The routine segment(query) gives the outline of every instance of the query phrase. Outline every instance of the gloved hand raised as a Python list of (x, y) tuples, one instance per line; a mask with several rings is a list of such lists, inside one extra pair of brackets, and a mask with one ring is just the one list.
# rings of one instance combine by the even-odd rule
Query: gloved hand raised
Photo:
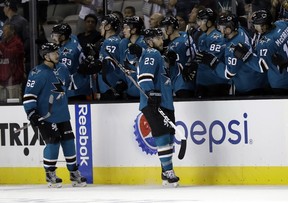
[(130, 54), (135, 55), (139, 58), (141, 56), (142, 52), (142, 47), (138, 46), (140, 45), (134, 44), (130, 44), (128, 48), (130, 53)]
[(215, 69), (218, 63), (219, 63), (219, 59), (215, 56), (214, 55), (207, 52), (197, 52), (195, 57), (195, 61), (198, 63), (201, 63), (209, 66), (210, 68)]
[(149, 106), (155, 111), (153, 112), (158, 112), (158, 108), (160, 107), (161, 101), (161, 93), (156, 91), (151, 91), (147, 94), (148, 96), (148, 102), (147, 100), (148, 106)]
[(185, 64), (185, 66), (182, 71), (182, 76), (185, 82), (192, 81), (193, 81), (196, 76), (197, 71), (198, 67), (198, 63), (197, 63), (193, 61), (192, 62)]
[(243, 60), (241, 61), (246, 62), (248, 59), (252, 54), (253, 53), (249, 50), (250, 49), (243, 44), (239, 43), (237, 44), (239, 45), (234, 46), (234, 56), (238, 59)]
[(102, 68), (102, 63), (101, 61), (97, 59), (95, 60), (93, 56), (88, 56), (88, 57), (84, 59), (84, 60), (80, 65), (79, 63), (79, 67), (77, 71), (79, 74), (88, 75), (92, 75), (100, 72)]

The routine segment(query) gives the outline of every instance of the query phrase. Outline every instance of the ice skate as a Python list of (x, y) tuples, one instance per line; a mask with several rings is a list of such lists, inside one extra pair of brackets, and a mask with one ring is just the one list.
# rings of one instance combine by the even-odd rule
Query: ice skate
[(61, 188), (62, 186), (62, 179), (56, 176), (56, 172), (54, 171), (48, 171), (47, 169), (46, 174), (46, 182), (48, 183), (48, 187), (51, 188)]
[(87, 183), (87, 179), (80, 174), (79, 170), (75, 170), (77, 171), (70, 171), (70, 179), (72, 182), (72, 186), (75, 187), (85, 187), (87, 185), (86, 181)]
[(178, 187), (179, 185), (178, 180), (179, 182), (179, 177), (176, 176), (174, 172), (174, 170), (169, 170), (161, 173), (162, 183), (163, 186), (169, 186)]

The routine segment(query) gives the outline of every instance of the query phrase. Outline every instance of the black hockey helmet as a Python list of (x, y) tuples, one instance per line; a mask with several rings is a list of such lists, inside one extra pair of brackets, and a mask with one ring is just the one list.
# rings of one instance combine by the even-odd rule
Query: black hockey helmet
[(43, 43), (45, 44), (41, 45), (39, 52), (40, 56), (44, 59), (45, 55), (49, 53), (57, 51), (59, 48), (60, 47), (56, 44), (51, 42), (46, 42), (48, 43)]
[(133, 16), (129, 17), (126, 17), (123, 21), (123, 25), (125, 25), (125, 24), (129, 26), (133, 26), (132, 27), (137, 29), (138, 31), (142, 31), (144, 27), (144, 22), (141, 17), (137, 16)]
[(106, 24), (110, 24), (113, 28), (116, 31), (119, 27), (121, 23), (117, 16), (114, 14), (110, 14), (106, 15), (103, 17), (101, 22)]
[(230, 12), (224, 12), (219, 15), (218, 21), (218, 25), (220, 26), (224, 26), (231, 29), (233, 31), (238, 30), (238, 28), (239, 24), (238, 19), (236, 15)]
[(72, 31), (72, 30), (69, 24), (67, 23), (62, 23), (58, 24), (54, 26), (53, 25), (52, 32), (52, 33), (64, 35), (66, 38), (66, 39), (71, 35)]
[(1, 3), (5, 6), (3, 7), (8, 7), (12, 10), (16, 12), (17, 12), (18, 8), (18, 0), (6, 0), (3, 2), (2, 0)]
[(197, 19), (203, 20), (206, 19), (212, 22), (212, 23), (216, 23), (215, 22), (217, 19), (217, 14), (210, 8), (204, 8), (200, 10), (199, 11), (197, 15)]
[(144, 39), (147, 39), (152, 38), (158, 36), (163, 36), (163, 33), (161, 29), (159, 28), (148, 28), (150, 29), (145, 29), (144, 32)]
[(177, 19), (178, 18), (176, 18), (173, 16), (169, 16), (165, 17), (160, 23), (160, 26), (167, 26), (172, 25), (174, 29), (179, 29), (179, 23)]
[(252, 17), (252, 23), (255, 24), (262, 25), (266, 24), (267, 25), (271, 25), (272, 21), (273, 23), (273, 18), (270, 12), (266, 10), (260, 10), (253, 12)]

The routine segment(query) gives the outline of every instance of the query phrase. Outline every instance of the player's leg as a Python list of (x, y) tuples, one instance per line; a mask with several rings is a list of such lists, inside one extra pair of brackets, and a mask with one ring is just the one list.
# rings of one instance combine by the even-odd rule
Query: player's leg
[[(163, 185), (167, 185), (171, 184), (174, 186), (178, 186), (178, 183), (179, 179), (175, 174), (173, 168), (173, 163), (172, 159), (174, 150), (174, 138), (175, 130), (172, 128), (166, 125), (165, 124), (162, 117), (159, 113), (154, 111), (148, 107), (147, 107), (142, 110), (142, 111), (147, 120), (149, 124), (151, 129), (152, 135), (154, 137), (157, 148), (158, 154), (159, 159), (160, 159), (162, 171), (161, 173), (162, 183)], [(173, 111), (162, 108), (162, 109), (167, 116), (174, 122), (175, 120), (174, 113)]]
[(178, 183), (179, 179), (175, 174), (173, 168), (172, 158), (173, 154), (173, 145), (171, 145), (171, 138), (170, 134), (166, 134), (158, 137), (154, 137), (157, 147), (158, 155), (159, 158), (161, 163), (162, 173), (161, 172), (162, 184), (165, 185), (171, 184), (174, 186), (178, 186)]
[(57, 125), (59, 126), (59, 130), (61, 133), (61, 144), (66, 162), (67, 168), (69, 170), (70, 174), (70, 178), (73, 187), (83, 187), (87, 185), (87, 180), (85, 177), (81, 176), (80, 171), (78, 170), (76, 153), (75, 144), (75, 138), (70, 122), (64, 122)]
[(40, 126), (39, 127), (40, 132), (42, 137), (46, 144), (46, 145), (43, 152), (43, 159), (44, 167), (46, 174), (46, 182), (48, 183), (48, 187), (55, 187), (57, 188), (62, 187), (62, 179), (60, 178), (56, 175), (56, 171), (57, 167), (56, 166), (59, 154), (60, 140), (60, 135), (57, 129), (57, 125), (53, 123), (44, 122), (44, 124)]

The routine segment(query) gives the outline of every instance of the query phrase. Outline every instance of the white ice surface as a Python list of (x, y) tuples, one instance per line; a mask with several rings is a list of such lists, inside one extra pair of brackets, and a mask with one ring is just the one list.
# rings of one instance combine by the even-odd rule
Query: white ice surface
[(288, 186), (181, 186), (177, 188), (164, 188), (161, 186), (134, 186), (112, 185), (89, 185), (83, 188), (74, 188), (70, 185), (65, 185), (61, 188), (49, 188), (45, 185), (0, 185), (0, 202), (7, 203), (14, 202), (21, 203), (25, 202), (42, 203), (50, 202), (57, 203), (68, 203), (72, 202), (83, 203), (144, 203), (178, 203), (201, 202), (210, 203), (219, 202), (223, 203), (240, 202), (263, 202), (288, 202)]

